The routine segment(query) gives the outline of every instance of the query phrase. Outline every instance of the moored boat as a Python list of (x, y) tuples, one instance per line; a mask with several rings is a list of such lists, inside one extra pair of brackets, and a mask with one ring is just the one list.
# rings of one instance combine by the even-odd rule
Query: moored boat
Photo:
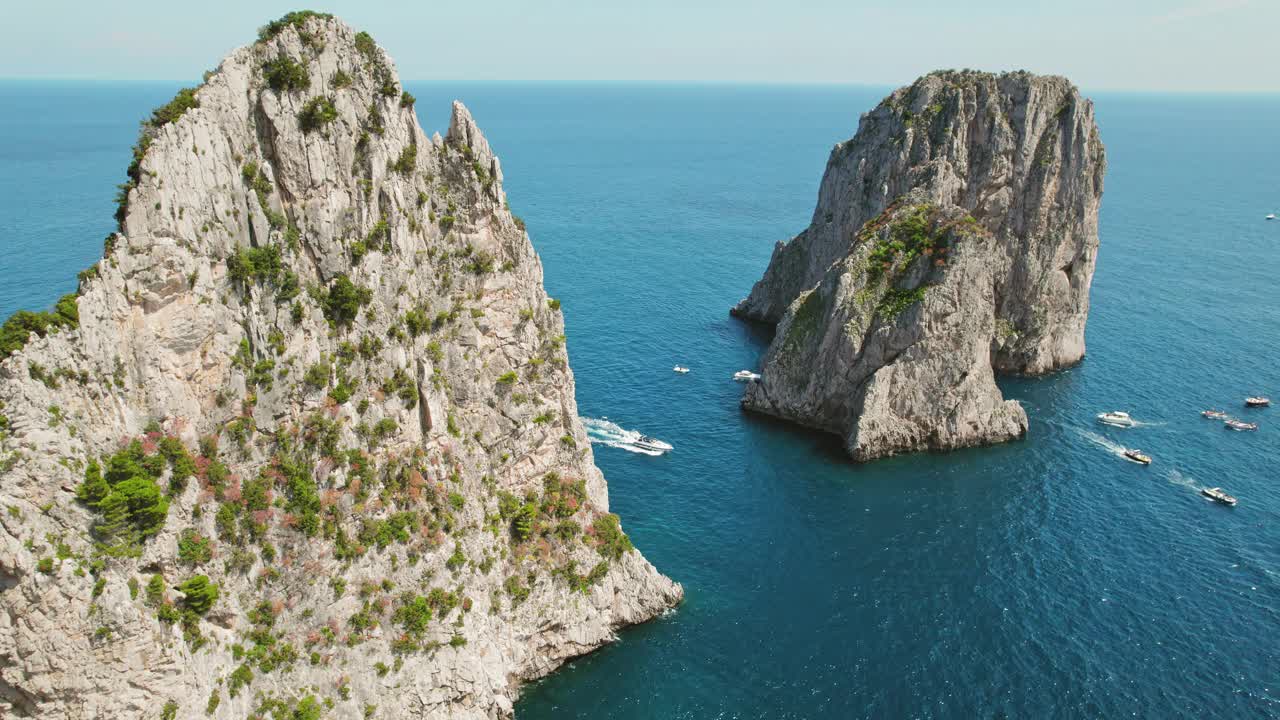
[(1128, 413), (1120, 411), (1103, 412), (1096, 416), (1099, 421), (1106, 424), (1118, 427), (1133, 427), (1136, 423)]
[(733, 380), (747, 382), (759, 380), (762, 375), (744, 369), (733, 374)]
[(1123, 453), (1124, 457), (1129, 460), (1136, 463), (1146, 465), (1150, 465), (1152, 460), (1149, 456), (1136, 449), (1125, 449)]
[(1210, 409), (1202, 411), (1202, 416), (1209, 419), (1224, 420), (1228, 419), (1230, 417), (1223, 411), (1213, 409)]
[(1230, 506), (1234, 506), (1238, 503), (1236, 498), (1228, 494), (1218, 487), (1206, 488), (1201, 489), (1201, 494), (1219, 503)]
[(1270, 405), (1270, 401), (1269, 398), (1258, 396), (1253, 396), (1245, 398), (1245, 405), (1248, 407), (1265, 407)]
[(1244, 422), (1236, 419), (1229, 418), (1224, 421), (1224, 426), (1228, 429), (1239, 431), (1253, 431), (1257, 430), (1257, 424)]

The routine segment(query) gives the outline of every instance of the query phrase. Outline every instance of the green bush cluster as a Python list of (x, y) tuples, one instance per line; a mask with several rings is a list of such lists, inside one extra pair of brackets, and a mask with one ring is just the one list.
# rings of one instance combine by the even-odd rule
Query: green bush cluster
[(276, 92), (307, 90), (310, 86), (310, 79), (306, 67), (284, 54), (264, 63), (263, 68), (264, 76), (269, 87)]
[(877, 311), (883, 318), (893, 318), (911, 306), (923, 299), (929, 285), (922, 285), (912, 289), (906, 289), (892, 288), (884, 294), (877, 306)]
[(109, 554), (134, 554), (141, 542), (158, 533), (166, 520), (169, 503), (157, 482), (164, 469), (165, 457), (158, 453), (149, 455), (145, 453), (141, 441), (135, 440), (107, 459), (105, 473), (97, 460), (92, 460), (86, 468), (84, 481), (77, 490), (77, 499), (97, 511), (98, 517), (93, 527), (94, 534)]
[(0, 328), (0, 360), (24, 348), (32, 332), (43, 337), (62, 328), (76, 328), (79, 324), (79, 318), (76, 294), (72, 293), (60, 297), (52, 311), (42, 312), (18, 311), (8, 318)]
[(324, 317), (336, 326), (346, 326), (351, 324), (355, 319), (361, 307), (372, 301), (372, 290), (356, 285), (344, 274), (338, 274), (323, 294), (321, 301)]
[(872, 280), (878, 280), (892, 264), (899, 261), (904, 268), (921, 253), (943, 246), (942, 233), (934, 231), (931, 220), (933, 208), (926, 204), (915, 206), (904, 212), (892, 225), (887, 237), (877, 242), (868, 257), (867, 275)]
[(288, 12), (277, 20), (268, 23), (259, 29), (258, 37), (261, 42), (272, 39), (291, 26), (301, 29), (307, 20), (314, 18), (322, 20), (332, 19), (332, 14), (307, 10)]
[(196, 575), (178, 585), (176, 589), (185, 594), (182, 603), (184, 607), (199, 615), (206, 615), (218, 598), (220, 593), (217, 584), (210, 581), (206, 575)]
[(298, 116), (300, 126), (304, 133), (309, 133), (322, 128), (337, 119), (338, 113), (331, 99), (326, 96), (319, 96), (308, 100)]
[(406, 176), (411, 175), (414, 171), (416, 166), (417, 148), (416, 144), (411, 144), (404, 148), (398, 158), (391, 164), (390, 168), (396, 172)]
[(630, 540), (621, 529), (619, 516), (610, 513), (597, 517), (593, 522), (592, 527), (594, 531), (596, 549), (603, 556), (610, 559), (617, 560), (621, 558), (623, 554), (633, 549), (633, 545)]

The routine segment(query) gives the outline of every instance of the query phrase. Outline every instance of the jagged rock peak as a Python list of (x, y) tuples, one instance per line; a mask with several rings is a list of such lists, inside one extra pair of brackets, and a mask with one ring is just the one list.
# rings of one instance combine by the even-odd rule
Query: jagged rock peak
[(578, 417), (559, 306), (543, 290), (541, 265), (522, 224), (508, 211), (498, 161), (464, 106), (455, 104), (447, 138), (426, 138), (390, 59), (375, 42), (330, 16), (304, 11), (264, 27), (257, 42), (232, 52), (200, 87), (182, 91), (144, 124), (104, 256), (52, 313), (19, 313), (0, 329), (0, 557), (0, 715), (7, 717), (245, 717), (251, 714), (348, 717), (507, 717), (522, 684), (612, 640), (620, 627), (644, 621), (679, 603), (683, 589), (650, 566), (624, 534)]
[[(779, 335), (766, 356), (763, 382), (749, 389), (744, 406), (840, 433), (854, 458), (868, 459), (907, 450), (942, 449), (1005, 440), (1025, 431), (1025, 415), (1002, 402), (991, 371), (1040, 375), (1069, 365), (1083, 357), (1088, 294), (1098, 247), (1097, 220), (1106, 163), (1091, 105), (1066, 78), (1017, 72), (938, 71), (897, 90), (861, 118), (856, 136), (832, 149), (810, 227), (789, 242), (778, 244), (764, 276), (732, 311), (743, 318), (779, 324)], [(937, 219), (958, 214), (972, 230), (954, 246), (955, 256), (937, 257), (922, 253), (948, 234), (936, 232)], [(809, 334), (826, 344), (799, 352), (783, 333), (797, 312), (831, 332)], [(952, 358), (943, 366), (962, 371), (954, 377), (924, 378), (912, 359), (932, 346)], [(981, 252), (983, 270), (967, 277), (981, 288), (952, 286), (972, 254)], [(861, 309), (828, 307), (819, 318), (815, 297), (847, 301), (846, 289)], [(895, 313), (876, 312), (875, 299), (902, 292), (889, 305)], [(905, 355), (886, 350), (906, 339), (921, 343)], [(821, 324), (851, 315), (858, 320), (845, 327)], [(961, 333), (949, 325), (969, 317)], [(943, 370), (929, 357), (930, 372)], [(946, 292), (952, 305), (936, 303)]]

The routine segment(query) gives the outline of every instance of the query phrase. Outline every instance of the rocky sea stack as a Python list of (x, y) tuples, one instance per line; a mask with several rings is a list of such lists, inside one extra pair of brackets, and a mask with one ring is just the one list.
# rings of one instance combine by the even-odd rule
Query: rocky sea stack
[(742, 406), (841, 435), (853, 459), (868, 460), (903, 452), (950, 449), (1005, 441), (1025, 435), (1028, 420), (1020, 404), (1004, 400), (994, 380), (996, 372), (1037, 376), (1080, 361), (1098, 242), (1098, 215), (1106, 161), (1091, 105), (1067, 79), (1019, 72), (997, 75), (970, 71), (934, 72), (895, 92), (862, 117), (855, 137), (832, 150), (810, 227), (794, 239), (777, 245), (766, 274), (732, 313), (778, 326), (765, 358), (761, 382), (750, 384)]
[(634, 550), (608, 505), (607, 488), (578, 419), (559, 303), (544, 294), (541, 264), (520, 221), (508, 211), (500, 164), (464, 106), (455, 103), (446, 138), (425, 136), (389, 57), (369, 37), (326, 15), (295, 12), (272, 25), (145, 122), (104, 257), (50, 313), (18, 313), (0, 329), (0, 714), (11, 718), (486, 717), (509, 717), (520, 685), (612, 640), (618, 628), (652, 618), (681, 601), (682, 591)]

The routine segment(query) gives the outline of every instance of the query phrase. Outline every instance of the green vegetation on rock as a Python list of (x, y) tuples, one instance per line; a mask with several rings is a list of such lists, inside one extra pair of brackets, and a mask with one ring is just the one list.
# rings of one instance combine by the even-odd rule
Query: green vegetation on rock
[(17, 311), (0, 326), (0, 360), (25, 347), (31, 333), (44, 337), (49, 333), (64, 328), (76, 328), (79, 324), (79, 315), (76, 294), (66, 294), (58, 300), (53, 311), (43, 312)]

